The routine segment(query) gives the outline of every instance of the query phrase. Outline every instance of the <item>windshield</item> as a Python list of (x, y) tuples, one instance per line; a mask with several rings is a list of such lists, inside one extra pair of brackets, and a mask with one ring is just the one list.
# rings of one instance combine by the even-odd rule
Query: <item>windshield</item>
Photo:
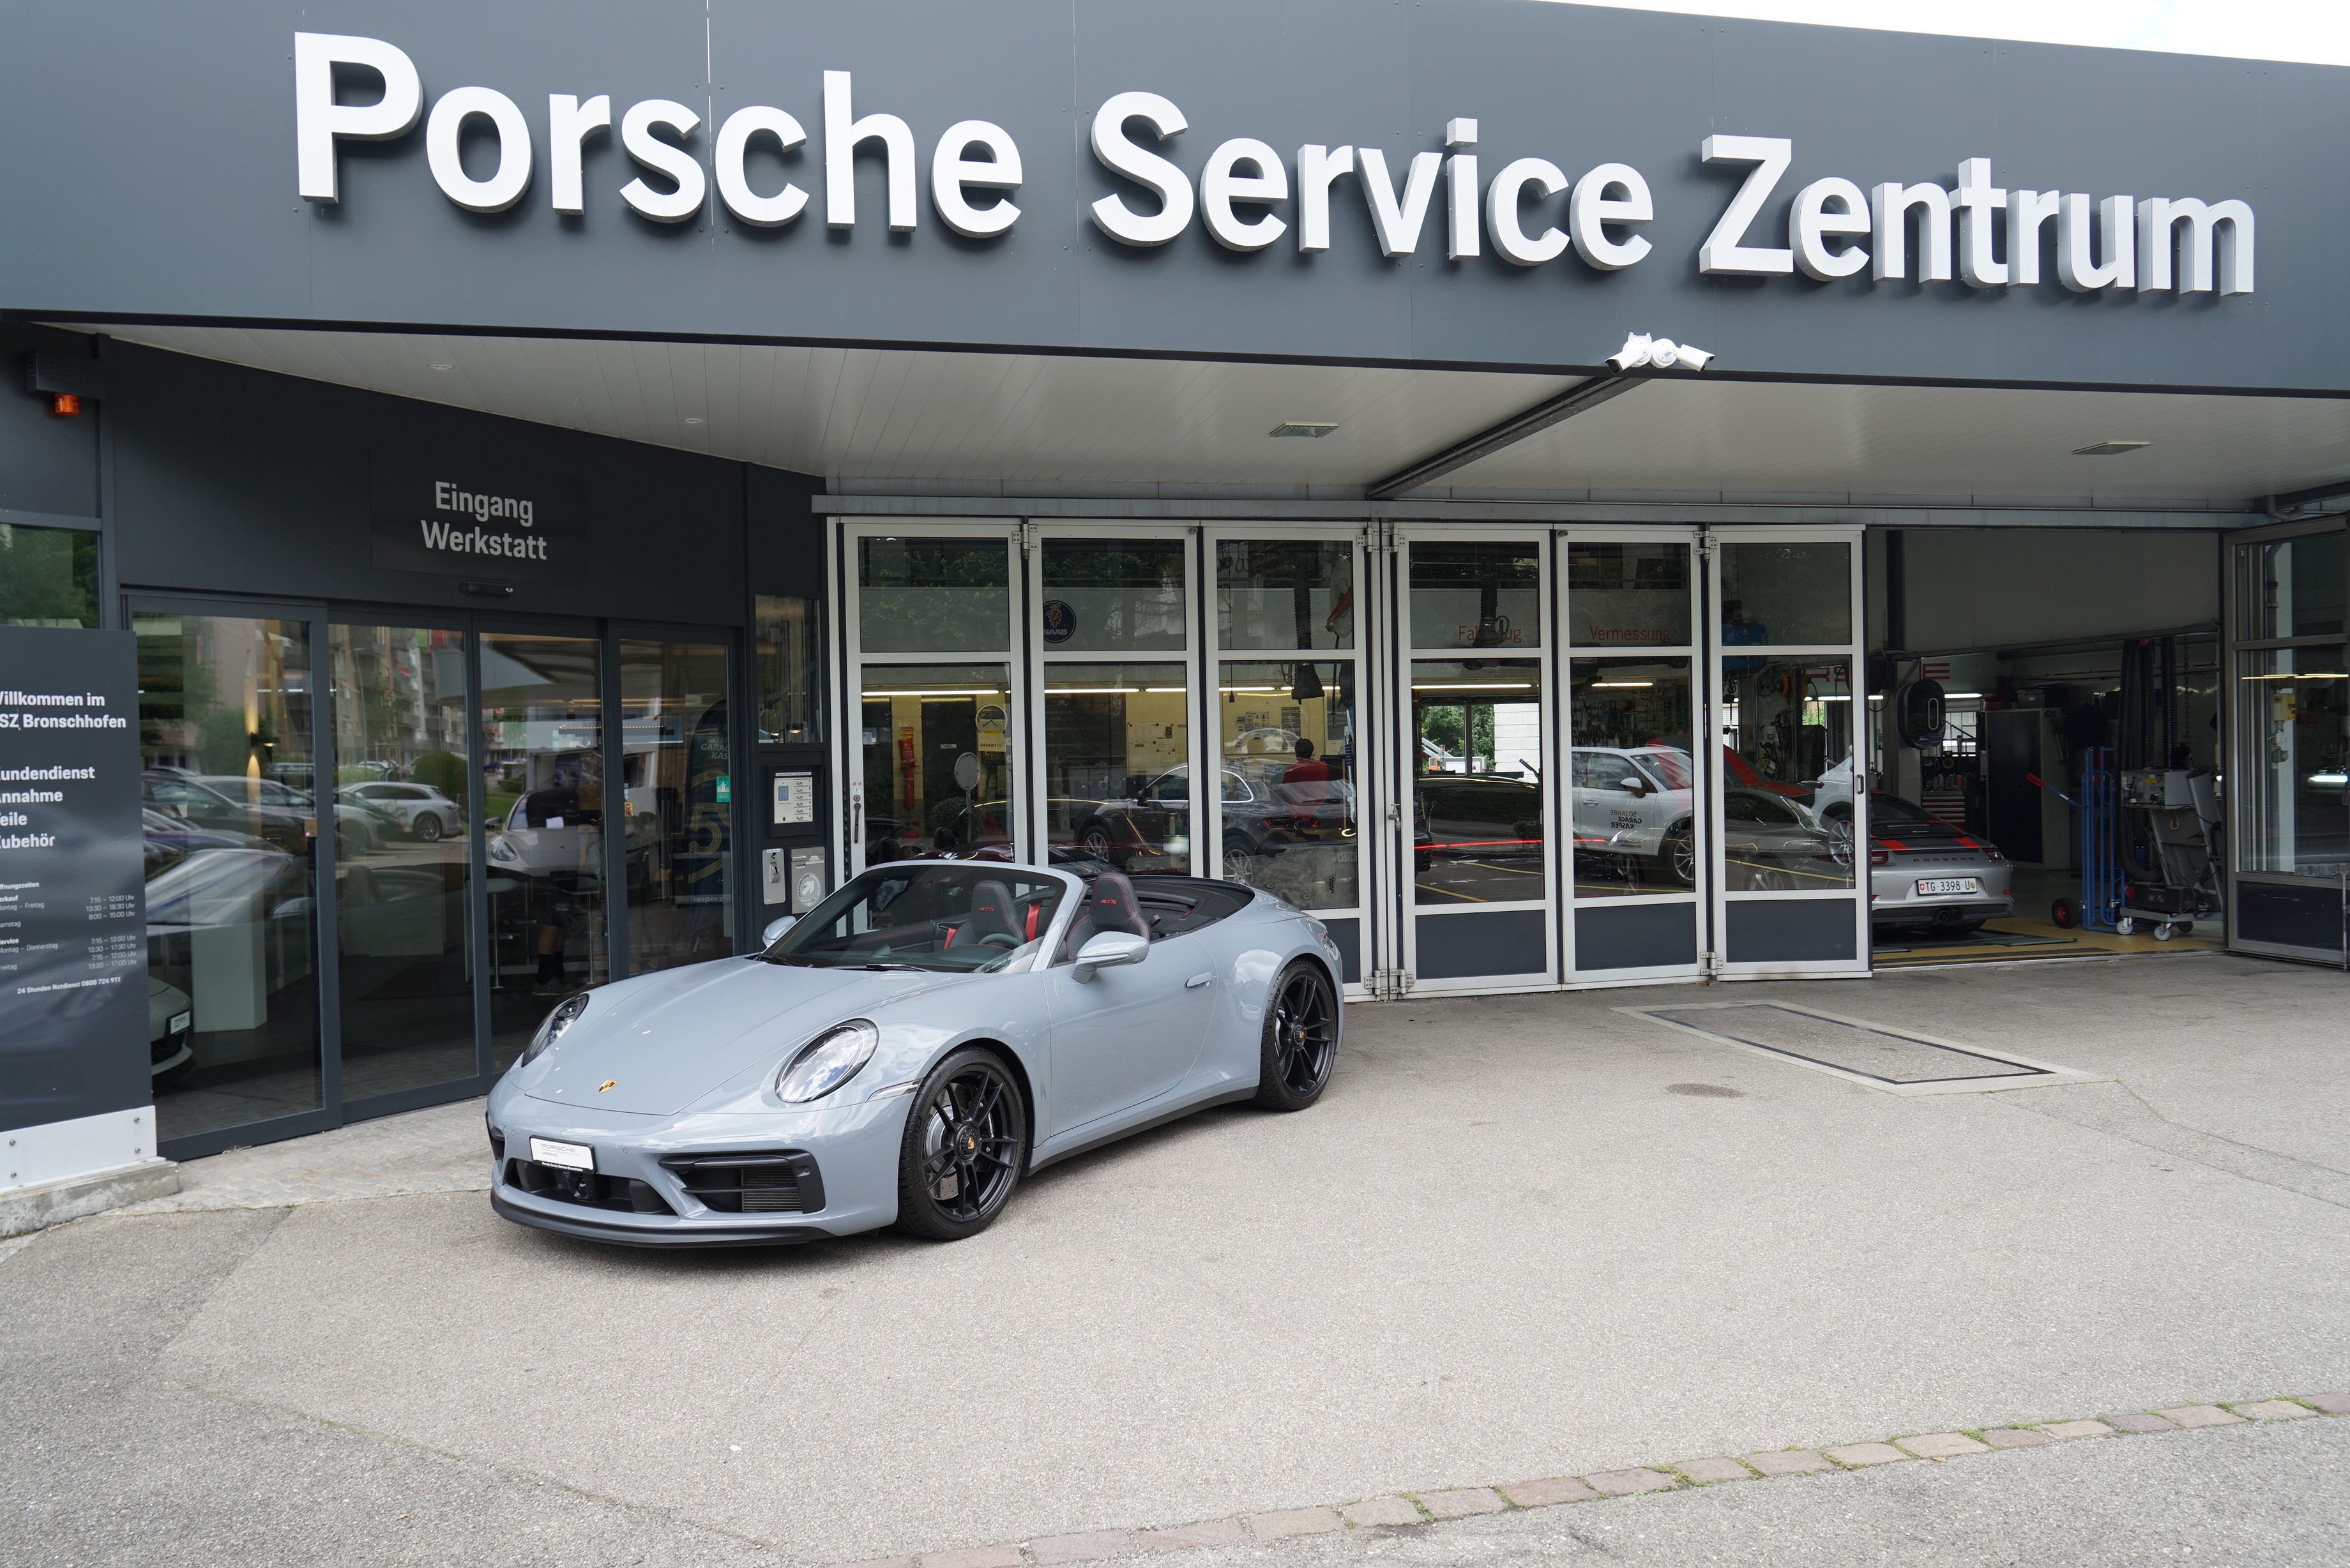
[(942, 973), (999, 971), (1038, 952), (1066, 888), (1062, 881), (997, 866), (924, 861), (893, 863), (867, 871), (827, 898), (762, 955), (768, 962), (806, 967), (907, 969)]
[(1870, 792), (1870, 813), (1877, 825), (1881, 826), (1894, 822), (1911, 823), (1939, 823), (1940, 819), (1935, 817), (1917, 805), (1900, 796), (1884, 792)]

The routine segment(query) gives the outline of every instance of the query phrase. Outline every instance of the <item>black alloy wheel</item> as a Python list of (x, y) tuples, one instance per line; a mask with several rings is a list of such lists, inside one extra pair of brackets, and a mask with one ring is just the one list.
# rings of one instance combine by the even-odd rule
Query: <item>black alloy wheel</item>
[(1337, 1000), (1326, 972), (1317, 964), (1303, 960), (1293, 962), (1278, 978), (1270, 994), (1261, 1048), (1260, 1082), (1254, 1103), (1264, 1108), (1286, 1111), (1303, 1110), (1318, 1101), (1331, 1076), (1338, 1037)]
[(969, 1048), (952, 1054), (934, 1067), (914, 1096), (901, 1146), (898, 1229), (936, 1241), (960, 1240), (983, 1231), (1003, 1208), (1018, 1183), (1026, 1157), (1026, 1109), (1017, 1085), (1000, 1058), (986, 1050)]

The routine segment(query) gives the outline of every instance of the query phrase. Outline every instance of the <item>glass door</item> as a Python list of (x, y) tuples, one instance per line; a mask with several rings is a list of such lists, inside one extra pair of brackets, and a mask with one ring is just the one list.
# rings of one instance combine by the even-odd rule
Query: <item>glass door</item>
[(1711, 887), (1713, 823), (1708, 802), (1721, 762), (1700, 726), (1700, 587), (1696, 530), (1577, 530), (1557, 539), (1564, 610), (1566, 754), (1562, 784), (1569, 824), (1570, 966), (1576, 980), (1665, 979), (1699, 973), (1705, 888)]
[(130, 608), (138, 658), (148, 961), (154, 1102), (161, 1153), (178, 1159), (334, 1125), (338, 1092), (320, 1020), (326, 970), (320, 950), (321, 903), (336, 878), (320, 862), (317, 791), (332, 787), (317, 777), (316, 622), (300, 610), (136, 599)]
[(1481, 535), (1449, 529), (1406, 532), (1397, 545), (1399, 647), (1407, 675), (1399, 698), (1401, 799), (1410, 802), (1408, 826), (1410, 874), (1404, 924), (1404, 961), (1415, 991), (1515, 990), (1556, 981), (1558, 948), (1549, 822), (1552, 736), (1545, 697), (1549, 535), (1522, 532)]
[(1021, 634), (1013, 608), (1016, 529), (1006, 524), (924, 520), (919, 525), (851, 524), (844, 533), (849, 586), (844, 617), (846, 679), (859, 718), (847, 731), (846, 837), (850, 874), (895, 859), (957, 857), (1027, 860), (1033, 853), (1018, 793), (1026, 763), (1022, 755)]
[(526, 1044), (547, 1011), (569, 994), (612, 979), (605, 847), (608, 823), (600, 639), (524, 630), (485, 630), (479, 633), (481, 774), (485, 831), (484, 880), (488, 914), (491, 1071), (503, 1071)]
[(2229, 942), (2238, 950), (2334, 963), (2350, 957), (2350, 535), (2337, 517), (2313, 526), (2265, 531), (2230, 545), (2229, 607), (2229, 699), (2233, 755), (2226, 777), (2232, 838)]
[(334, 745), (335, 885), (342, 1096), (347, 1105), (471, 1079), (478, 1075), (473, 825), (469, 754), (472, 638), (455, 627), (333, 622), (328, 628), (328, 671)]
[(619, 787), (613, 798), (626, 808), (619, 832), (624, 853), (626, 969), (629, 975), (706, 961), (733, 952), (735, 907), (731, 827), (735, 787), (730, 712), (729, 646), (721, 639), (635, 636), (623, 632), (619, 640), (619, 674), (622, 720)]
[(1207, 865), (1201, 833), (1203, 785), (1193, 764), (1192, 740), (1198, 722), (1192, 629), (1197, 618), (1192, 570), (1194, 531), (1188, 528), (1121, 529), (1078, 524), (1034, 526), (1028, 557), (1033, 711), (1040, 716), (1031, 736), (1033, 776), (1038, 779), (1033, 830), (1050, 860), (1103, 864), (1131, 876), (1192, 873)]
[(1208, 731), (1213, 762), (1206, 873), (1273, 892), (1324, 920), (1344, 956), (1347, 985), (1364, 983), (1369, 872), (1363, 825), (1371, 808), (1363, 722), (1367, 716), (1357, 600), (1362, 567), (1361, 529), (1291, 527), (1210, 531), (1204, 546), (1215, 577), (1206, 659), (1216, 678), (1201, 684), (1215, 711)]
[[(1856, 530), (1812, 529), (1715, 535), (1711, 568), (1709, 661), (1715, 670), (1707, 763), (1719, 747), (1719, 784), (1711, 804), (1714, 872), (1711, 950), (1724, 977), (1755, 978), (1867, 972), (1868, 889), (1856, 872), (1856, 846), (1868, 844), (1866, 775), (1856, 748), (1866, 708), (1862, 690), (1860, 541)], [(1849, 826), (1831, 818), (1836, 806), (1849, 806)]]

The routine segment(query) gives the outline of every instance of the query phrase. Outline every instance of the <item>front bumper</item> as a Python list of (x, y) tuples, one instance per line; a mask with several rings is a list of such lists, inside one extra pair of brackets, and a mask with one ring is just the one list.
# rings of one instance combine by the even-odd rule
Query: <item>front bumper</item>
[[(584, 1239), (653, 1247), (785, 1244), (851, 1234), (892, 1223), (897, 1217), (898, 1159), (910, 1096), (902, 1095), (822, 1110), (761, 1115), (687, 1113), (667, 1117), (598, 1111), (533, 1098), (502, 1083), (490, 1098), (494, 1211), (518, 1223)], [(587, 1145), (594, 1150), (594, 1181), (582, 1181), (530, 1159), (532, 1137)], [(717, 1180), (698, 1161), (772, 1171), (775, 1176)]]

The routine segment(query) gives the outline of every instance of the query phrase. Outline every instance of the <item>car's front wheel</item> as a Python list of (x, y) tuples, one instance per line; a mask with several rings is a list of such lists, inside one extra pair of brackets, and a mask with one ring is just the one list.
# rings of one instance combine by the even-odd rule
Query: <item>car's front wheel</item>
[(901, 1144), (898, 1229), (936, 1241), (960, 1240), (983, 1231), (1003, 1207), (1018, 1184), (1026, 1152), (1026, 1109), (1018, 1086), (1000, 1058), (986, 1050), (969, 1048), (951, 1054), (932, 1069), (915, 1096)]
[(1260, 1083), (1254, 1103), (1264, 1108), (1286, 1111), (1303, 1110), (1317, 1101), (1331, 1076), (1338, 1037), (1337, 1001), (1325, 970), (1309, 961), (1298, 960), (1283, 971), (1272, 990), (1262, 1037)]

